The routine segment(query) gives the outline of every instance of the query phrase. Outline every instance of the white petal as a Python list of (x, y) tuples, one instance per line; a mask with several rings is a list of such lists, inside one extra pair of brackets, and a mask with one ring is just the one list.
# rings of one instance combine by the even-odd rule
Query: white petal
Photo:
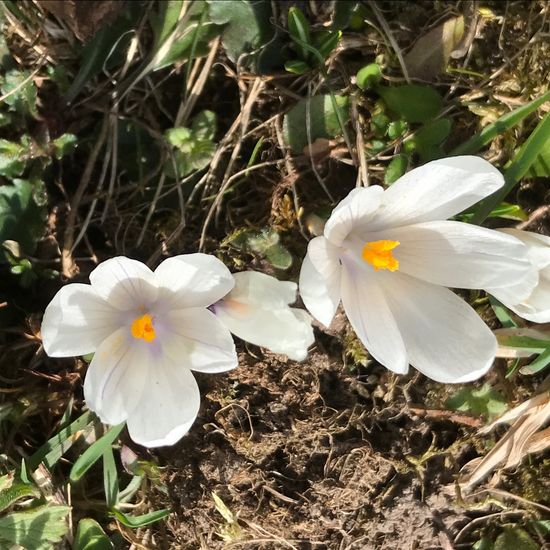
[(462, 383), (474, 380), (484, 375), (492, 365), (497, 347), (496, 339), (488, 327), (468, 304), (448, 289), (426, 283), (400, 273), (383, 273), (383, 284), (405, 345), (411, 365), (431, 379), (444, 383)]
[(276, 353), (285, 354), (291, 359), (299, 361), (306, 359), (308, 347), (313, 344), (314, 339), (310, 316), (305, 312), (295, 308), (291, 308), (284, 304), (277, 306), (250, 302), (246, 303), (231, 299), (231, 293), (229, 298), (221, 301), (215, 306), (215, 311), (220, 320), (233, 334), (246, 341), (256, 345), (264, 347)]
[(228, 268), (215, 256), (199, 253), (176, 256), (165, 260), (155, 269), (155, 275), (160, 288), (159, 302), (173, 309), (182, 309), (192, 307), (209, 306), (223, 297), (233, 288), (234, 280)]
[(121, 256), (109, 259), (98, 265), (90, 274), (90, 281), (95, 292), (117, 309), (125, 311), (136, 309), (149, 310), (156, 299), (158, 291), (153, 272), (144, 264), (135, 260)]
[(281, 281), (273, 277), (263, 273), (251, 271), (247, 271), (233, 274), (235, 285), (231, 292), (224, 298), (243, 303), (261, 304), (267, 306), (281, 307), (296, 301), (296, 297), (297, 287), (296, 283), (288, 281)]
[(458, 156), (433, 161), (410, 171), (396, 181), (383, 195), (382, 206), (375, 215), (370, 224), (370, 231), (378, 231), (384, 228), (436, 220), (443, 220), (459, 213), (502, 187), (504, 180), (502, 174), (489, 163), (480, 157), (470, 156)]
[(378, 186), (372, 186), (367, 188), (355, 188), (336, 206), (325, 225), (324, 232), (324, 236), (336, 246), (340, 246), (350, 232), (354, 229), (360, 228), (368, 222), (379, 207), (381, 202), (384, 191), (382, 187)]
[(505, 228), (503, 229), (499, 229), (498, 231), (514, 237), (524, 243), (528, 249), (528, 255), (530, 260), (536, 268), (543, 269), (550, 266), (550, 237), (532, 232), (524, 231), (512, 228)]
[(316, 237), (310, 241), (307, 253), (302, 263), (299, 282), (299, 292), (306, 307), (314, 317), (326, 326), (330, 325), (340, 301), (341, 264), (338, 255), (339, 249), (333, 245), (325, 237)]
[(125, 421), (136, 406), (141, 397), (144, 388), (148, 386), (151, 373), (157, 368), (151, 345), (133, 338), (128, 328), (124, 327), (117, 330), (102, 343), (97, 350), (89, 366), (84, 383), (84, 395), (88, 407), (97, 414), (104, 423), (113, 425)]
[(164, 327), (159, 334), (162, 344), (164, 355), (170, 358), (175, 365), (197, 371), (213, 373), (230, 370), (238, 366), (238, 360), (233, 339), (229, 331), (212, 312), (203, 308), (190, 308), (183, 310), (174, 310), (167, 313), (163, 321)]
[(343, 263), (341, 287), (342, 303), (347, 316), (358, 337), (373, 357), (387, 368), (399, 374), (405, 374), (408, 370), (407, 352), (393, 313), (388, 304), (388, 296), (380, 284), (381, 280), (375, 272), (344, 256)]
[(198, 386), (191, 371), (183, 367), (176, 366), (172, 361), (166, 359), (159, 360), (150, 371), (147, 387), (143, 393), (141, 400), (129, 416), (127, 423), (130, 436), (136, 443), (149, 447), (156, 447), (174, 444), (189, 431), (197, 416), (200, 405), (200, 394)]
[(73, 283), (61, 288), (47, 307), (42, 322), (41, 332), (44, 349), (49, 356), (56, 357), (66, 357), (82, 355), (94, 352), (104, 339), (120, 326), (120, 313), (97, 295), (90, 285)]
[(521, 288), (517, 288), (518, 293), (523, 292), (523, 298), (529, 295), (536, 284), (538, 277), (527, 257), (527, 248), (517, 239), (496, 231), (454, 221), (434, 221), (391, 229), (376, 233), (368, 234), (368, 240), (374, 241), (384, 239), (394, 240), (401, 243), (393, 251), (393, 255), (399, 262), (399, 271), (434, 284), (456, 288), (474, 289), (507, 287), (522, 280)]

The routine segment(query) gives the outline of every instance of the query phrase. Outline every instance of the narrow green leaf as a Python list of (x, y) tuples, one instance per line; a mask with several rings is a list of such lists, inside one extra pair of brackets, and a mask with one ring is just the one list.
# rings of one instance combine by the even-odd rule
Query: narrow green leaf
[(528, 370), (533, 373), (537, 373), (543, 370), (550, 365), (550, 342), (549, 346), (532, 362), (524, 368)]
[(103, 474), (104, 488), (106, 499), (106, 503), (109, 508), (116, 506), (118, 499), (119, 488), (118, 485), (118, 474), (113, 451), (111, 447), (108, 447), (103, 454)]
[(516, 154), (514, 158), (504, 174), (505, 184), (501, 189), (480, 203), (471, 222), (479, 225), (484, 221), (497, 204), (499, 204), (527, 173), (529, 169), (546, 146), (550, 138), (550, 113), (549, 111), (539, 123)]
[(102, 457), (106, 449), (110, 447), (116, 439), (126, 424), (122, 423), (118, 425), (111, 427), (107, 433), (91, 445), (77, 460), (73, 466), (70, 473), (70, 481), (74, 483), (80, 480), (85, 473)]
[(517, 325), (510, 314), (507, 308), (492, 296), (489, 296), (489, 301), (492, 308), (497, 318), (501, 324), (503, 328), (510, 328), (517, 327)]
[(541, 105), (550, 100), (550, 90), (538, 98), (525, 105), (520, 107), (509, 113), (507, 113), (491, 124), (482, 129), (479, 133), (457, 147), (451, 153), (452, 156), (473, 154), (477, 152), (499, 135), (512, 128), (538, 109)]
[(172, 511), (168, 509), (162, 509), (138, 516), (134, 516), (126, 514), (116, 509), (112, 511), (113, 516), (121, 523), (127, 527), (134, 529), (148, 525), (166, 518)]
[(304, 74), (310, 71), (311, 67), (305, 61), (299, 60), (290, 60), (285, 62), (284, 66), (286, 71), (290, 73), (299, 75)]
[(75, 538), (73, 545), (73, 550), (113, 550), (114, 546), (113, 545), (97, 521), (89, 518), (84, 518), (79, 521)]
[(318, 50), (323, 59), (326, 59), (329, 55), (336, 47), (340, 40), (342, 36), (341, 31), (325, 31), (327, 30), (316, 33), (313, 37), (313, 43), (314, 47)]
[(91, 430), (94, 424), (99, 424), (99, 420), (91, 412), (87, 411), (68, 426), (59, 431), (59, 433), (52, 437), (33, 454), (28, 460), (28, 468), (32, 471), (36, 470), (41, 462), (50, 470), (79, 437), (86, 435), (89, 430)]
[(309, 58), (309, 51), (301, 45), (304, 43), (307, 44), (311, 44), (310, 27), (309, 23), (300, 9), (296, 7), (290, 7), (288, 14), (288, 27), (291, 38), (294, 40), (298, 54), (302, 59), (302, 60), (307, 62)]

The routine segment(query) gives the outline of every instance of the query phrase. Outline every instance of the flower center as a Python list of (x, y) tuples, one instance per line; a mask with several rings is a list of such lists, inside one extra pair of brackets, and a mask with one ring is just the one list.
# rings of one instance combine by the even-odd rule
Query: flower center
[(131, 333), (134, 338), (138, 339), (142, 339), (149, 343), (156, 339), (156, 335), (152, 318), (150, 314), (145, 314), (140, 317), (136, 318), (132, 323), (131, 328)]
[(400, 245), (400, 241), (386, 240), (380, 240), (378, 241), (367, 242), (362, 249), (362, 258), (373, 267), (375, 271), (382, 269), (387, 269), (393, 272), (399, 269), (399, 261), (393, 257), (392, 252), (393, 249)]

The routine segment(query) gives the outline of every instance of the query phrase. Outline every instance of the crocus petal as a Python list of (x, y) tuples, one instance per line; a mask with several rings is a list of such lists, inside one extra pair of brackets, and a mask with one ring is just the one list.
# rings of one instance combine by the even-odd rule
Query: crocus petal
[(494, 296), (505, 305), (520, 316), (530, 321), (539, 323), (550, 322), (550, 237), (531, 232), (522, 231), (515, 229), (509, 228), (497, 230), (520, 240), (526, 245), (528, 257), (534, 268), (538, 273), (538, 284), (526, 298), (522, 292), (522, 280), (505, 288), (494, 288), (484, 287), (486, 291)]
[(263, 273), (251, 272), (234, 273), (236, 284), (234, 290), (215, 306), (215, 313), (222, 322), (233, 334), (250, 343), (267, 348), (276, 353), (284, 354), (295, 361), (306, 359), (308, 347), (313, 343), (314, 339), (310, 316), (301, 310), (288, 307), (288, 303), (295, 301), (296, 289), (295, 283), (280, 281)]
[(281, 281), (273, 277), (263, 273), (251, 271), (247, 271), (232, 274), (236, 285), (224, 299), (245, 303), (249, 303), (271, 307), (281, 307), (296, 301), (297, 286), (296, 283), (288, 281)]
[(373, 186), (366, 188), (355, 188), (336, 206), (325, 225), (324, 231), (324, 235), (330, 242), (336, 246), (340, 246), (352, 229), (356, 229), (360, 230), (363, 225), (367, 224), (379, 207), (381, 202), (384, 191), (381, 186)]
[(147, 387), (143, 392), (139, 403), (128, 417), (127, 424), (130, 436), (136, 443), (149, 447), (155, 447), (172, 445), (188, 432), (196, 418), (200, 407), (200, 394), (198, 386), (191, 371), (183, 367), (179, 367), (165, 357), (150, 368)]
[(522, 285), (516, 289), (524, 298), (529, 295), (537, 283), (538, 277), (527, 257), (527, 247), (515, 238), (496, 231), (454, 221), (434, 221), (396, 228), (368, 235), (369, 242), (384, 239), (395, 240), (401, 244), (395, 248), (393, 255), (399, 262), (399, 271), (431, 283), (448, 287), (472, 289), (506, 287), (521, 281)]
[(305, 306), (314, 317), (326, 326), (329, 326), (336, 312), (340, 299), (341, 264), (338, 255), (339, 249), (333, 245), (325, 237), (316, 237), (309, 242), (307, 254), (302, 263), (299, 282), (299, 291)]
[(88, 407), (97, 414), (104, 423), (113, 425), (125, 421), (130, 413), (137, 405), (144, 388), (149, 386), (150, 371), (157, 369), (149, 344), (131, 337), (129, 329), (125, 327), (117, 330), (101, 343), (94, 356), (87, 371), (84, 386), (84, 395)]
[(117, 309), (125, 311), (137, 309), (149, 309), (157, 297), (158, 291), (153, 272), (144, 264), (135, 260), (121, 256), (109, 259), (98, 265), (90, 274), (90, 280), (92, 287), (97, 294)]
[(211, 373), (228, 371), (238, 366), (238, 360), (233, 339), (228, 329), (211, 311), (201, 308), (191, 308), (183, 310), (173, 310), (167, 313), (163, 322), (164, 326), (161, 330), (163, 353), (172, 360), (173, 364), (192, 370)]
[(195, 253), (176, 256), (165, 260), (156, 268), (155, 273), (161, 292), (159, 301), (173, 309), (181, 309), (202, 306), (207, 307), (219, 300), (233, 288), (234, 280), (228, 268), (218, 259), (214, 256), (200, 253)]
[(500, 188), (505, 183), (502, 174), (484, 159), (474, 156), (458, 156), (432, 161), (410, 171), (400, 178), (386, 190), (382, 198), (382, 206), (376, 213), (369, 225), (371, 231), (378, 231), (390, 227), (437, 220), (443, 220), (459, 213)]
[(406, 374), (408, 370), (408, 361), (406, 349), (393, 313), (389, 305), (386, 293), (380, 284), (381, 278), (376, 274), (348, 257), (344, 256), (343, 261), (341, 288), (342, 303), (347, 316), (358, 337), (370, 353), (376, 360), (387, 368), (398, 374)]
[(66, 357), (82, 355), (94, 352), (105, 338), (114, 332), (119, 326), (118, 320), (121, 314), (97, 295), (90, 285), (73, 283), (61, 288), (47, 307), (42, 322), (41, 332), (44, 349), (47, 354), (52, 357)]
[(462, 383), (474, 380), (485, 374), (492, 365), (496, 353), (497, 345), (495, 337), (473, 308), (451, 291), (445, 288), (429, 284), (400, 273), (383, 274), (383, 285), (405, 345), (411, 365), (431, 379), (444, 383)]

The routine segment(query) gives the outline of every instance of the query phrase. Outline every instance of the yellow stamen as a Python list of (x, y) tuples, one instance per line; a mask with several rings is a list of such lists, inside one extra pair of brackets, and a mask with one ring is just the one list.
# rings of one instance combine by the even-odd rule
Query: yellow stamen
[(375, 271), (382, 269), (387, 269), (393, 272), (399, 269), (399, 261), (394, 258), (391, 251), (395, 248), (400, 245), (400, 241), (384, 240), (378, 240), (380, 241), (367, 242), (362, 249), (362, 256), (363, 260), (372, 265)]
[(153, 319), (149, 314), (145, 314), (140, 317), (135, 319), (132, 323), (131, 328), (131, 333), (134, 338), (138, 339), (142, 339), (149, 343), (156, 339), (156, 335), (155, 330), (153, 324)]

